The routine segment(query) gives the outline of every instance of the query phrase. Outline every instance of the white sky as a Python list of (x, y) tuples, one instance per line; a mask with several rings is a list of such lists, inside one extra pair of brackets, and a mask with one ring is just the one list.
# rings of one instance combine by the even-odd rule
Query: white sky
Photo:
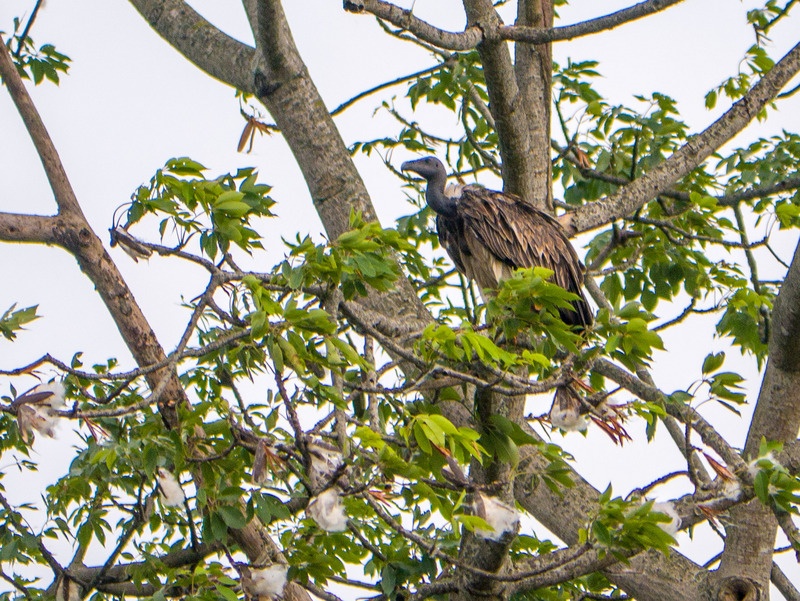
[[(113, 212), (171, 156), (192, 156), (216, 174), (256, 165), (262, 181), (272, 185), (279, 219), (262, 222), (272, 262), (284, 254), (278, 236), (321, 232), (300, 172), (280, 136), (260, 137), (251, 155), (238, 154), (235, 148), (244, 124), (232, 90), (200, 72), (162, 41), (123, 0), (49, 0), (31, 32), (36, 44), (51, 43), (74, 60), (61, 85), (28, 86), (92, 226), (106, 242)], [(745, 50), (755, 40), (743, 14), (758, 1), (688, 0), (678, 6), (613, 31), (554, 46), (555, 61), (597, 59), (604, 78), (595, 84), (611, 103), (628, 103), (633, 95), (661, 91), (677, 99), (684, 119), (698, 132), (729, 106), (722, 98), (712, 113), (704, 108), (704, 93), (736, 71)], [(48, 352), (64, 360), (81, 350), (89, 364), (116, 355), (124, 367), (133, 365), (94, 288), (64, 251), (39, 246), (3, 244), (0, 248), (3, 283), (0, 287), (0, 312), (15, 302), (20, 307), (38, 304), (43, 318), (31, 324), (13, 345), (0, 339), (0, 368), (17, 367)], [(285, 4), (297, 44), (326, 103), (331, 108), (364, 89), (433, 64), (425, 52), (384, 36), (372, 17), (344, 13), (340, 0), (287, 0)], [(182, 263), (157, 257), (136, 265), (117, 248), (110, 251), (167, 351), (178, 341), (188, 315), (180, 306), (181, 297), (194, 298), (206, 285), (206, 274)], [(682, 468), (677, 453), (666, 444), (645, 445), (643, 423), (629, 428), (638, 444), (615, 448), (600, 433), (568, 437), (566, 446), (576, 454), (578, 470), (601, 490), (611, 481), (618, 494), (649, 482), (649, 474)], [(4, 184), (0, 197), (0, 211), (51, 214), (56, 208), (37, 157), (8, 95), (0, 92), (0, 177)], [(688, 386), (699, 374), (699, 363), (708, 352), (725, 348), (724, 342), (712, 339), (713, 326), (696, 318), (689, 332), (666, 337), (669, 353), (659, 353), (655, 373), (659, 386), (668, 391)], [(384, 226), (409, 211), (400, 185), (376, 158), (356, 157)], [(396, 132), (391, 118), (372, 111), (377, 101), (366, 100), (336, 119), (346, 143)], [(190, 3), (226, 32), (250, 44), (250, 36), (240, 4), (232, 0), (199, 0)], [(440, 26), (455, 30), (463, 27), (463, 13), (458, 0), (416, 0), (415, 13)], [(561, 10), (564, 25), (617, 10), (634, 2), (583, 0)], [(759, 135), (800, 130), (799, 95), (785, 102)], [(797, 16), (775, 29), (770, 53), (776, 60), (797, 42)], [(728, 433), (733, 444), (742, 444), (747, 427), (707, 405), (703, 412)], [(26, 16), (34, 1), (8, 0), (0, 4), (0, 30), (10, 32), (13, 16)], [(760, 382), (754, 366), (732, 350), (727, 368), (748, 373), (751, 400)], [(714, 553), (706, 544), (691, 543), (684, 533), (681, 550), (701, 563)], [(36, 452), (49, 454), (57, 444), (37, 442)], [(538, 400), (531, 410), (544, 413), (550, 401)], [(455, 118), (436, 125), (446, 131), (458, 126)], [(784, 257), (790, 256), (795, 238), (785, 240)], [(399, 86), (380, 97), (402, 96), (404, 88)], [(757, 134), (749, 132), (733, 143), (740, 146)], [(0, 394), (8, 394), (8, 381), (0, 381)], [(12, 500), (32, 500), (11, 490)], [(793, 563), (786, 555), (780, 561), (785, 568)], [(410, 157), (398, 154), (395, 165)]]

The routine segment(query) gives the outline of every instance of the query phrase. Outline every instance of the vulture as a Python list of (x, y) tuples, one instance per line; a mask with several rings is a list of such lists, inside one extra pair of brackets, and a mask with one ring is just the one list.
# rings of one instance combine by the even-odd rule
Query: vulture
[(567, 324), (583, 330), (593, 323), (592, 313), (582, 290), (583, 278), (583, 265), (558, 222), (550, 216), (511, 194), (489, 190), (479, 185), (451, 186), (445, 189), (447, 176), (444, 166), (435, 156), (404, 162), (400, 169), (418, 174), (427, 181), (426, 202), (436, 214), (438, 238), (460, 272), (484, 289), (496, 289), (501, 280), (510, 278), (515, 269), (539, 266), (552, 270), (554, 283), (581, 298), (572, 303), (572, 308), (559, 309), (561, 319)]

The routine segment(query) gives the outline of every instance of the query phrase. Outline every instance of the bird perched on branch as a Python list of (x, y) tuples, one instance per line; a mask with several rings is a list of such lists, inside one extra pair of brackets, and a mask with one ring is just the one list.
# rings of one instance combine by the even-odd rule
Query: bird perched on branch
[(591, 310), (582, 292), (583, 266), (574, 249), (557, 221), (514, 195), (490, 190), (478, 185), (453, 186), (445, 190), (447, 177), (444, 164), (433, 156), (403, 163), (400, 169), (420, 174), (427, 182), (426, 201), (435, 213), (439, 240), (461, 273), (473, 280), (483, 289), (496, 289), (501, 280), (510, 278), (516, 269), (540, 266), (552, 270), (554, 283), (581, 298), (572, 303), (572, 308), (559, 309), (560, 317), (565, 323), (584, 329), (593, 322)]

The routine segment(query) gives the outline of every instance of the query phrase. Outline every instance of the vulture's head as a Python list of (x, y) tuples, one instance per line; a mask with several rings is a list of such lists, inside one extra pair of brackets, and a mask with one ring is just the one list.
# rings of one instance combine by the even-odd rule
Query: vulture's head
[(446, 172), (443, 163), (434, 157), (430, 156), (421, 159), (404, 162), (400, 168), (404, 171), (408, 171), (416, 173), (429, 182), (440, 179), (446, 181)]
[(445, 187), (447, 176), (444, 165), (435, 157), (431, 156), (403, 163), (400, 169), (420, 174), (427, 182), (426, 201), (436, 214), (453, 217), (457, 209), (455, 201), (445, 195)]

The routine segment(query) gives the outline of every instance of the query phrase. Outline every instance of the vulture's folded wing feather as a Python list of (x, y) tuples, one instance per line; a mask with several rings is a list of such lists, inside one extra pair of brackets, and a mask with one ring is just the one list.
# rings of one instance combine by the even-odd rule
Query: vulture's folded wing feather
[(576, 252), (556, 220), (513, 196), (488, 190), (479, 186), (465, 186), (461, 191), (458, 206), (459, 220), (446, 220), (457, 224), (461, 231), (444, 232), (444, 244), (458, 267), (484, 288), (495, 288), (501, 279), (509, 278), (514, 269), (540, 266), (554, 271), (553, 282), (582, 298), (574, 303), (575, 311), (561, 311), (562, 318), (568, 323), (585, 326), (592, 324), (592, 315), (583, 294), (583, 267)]

